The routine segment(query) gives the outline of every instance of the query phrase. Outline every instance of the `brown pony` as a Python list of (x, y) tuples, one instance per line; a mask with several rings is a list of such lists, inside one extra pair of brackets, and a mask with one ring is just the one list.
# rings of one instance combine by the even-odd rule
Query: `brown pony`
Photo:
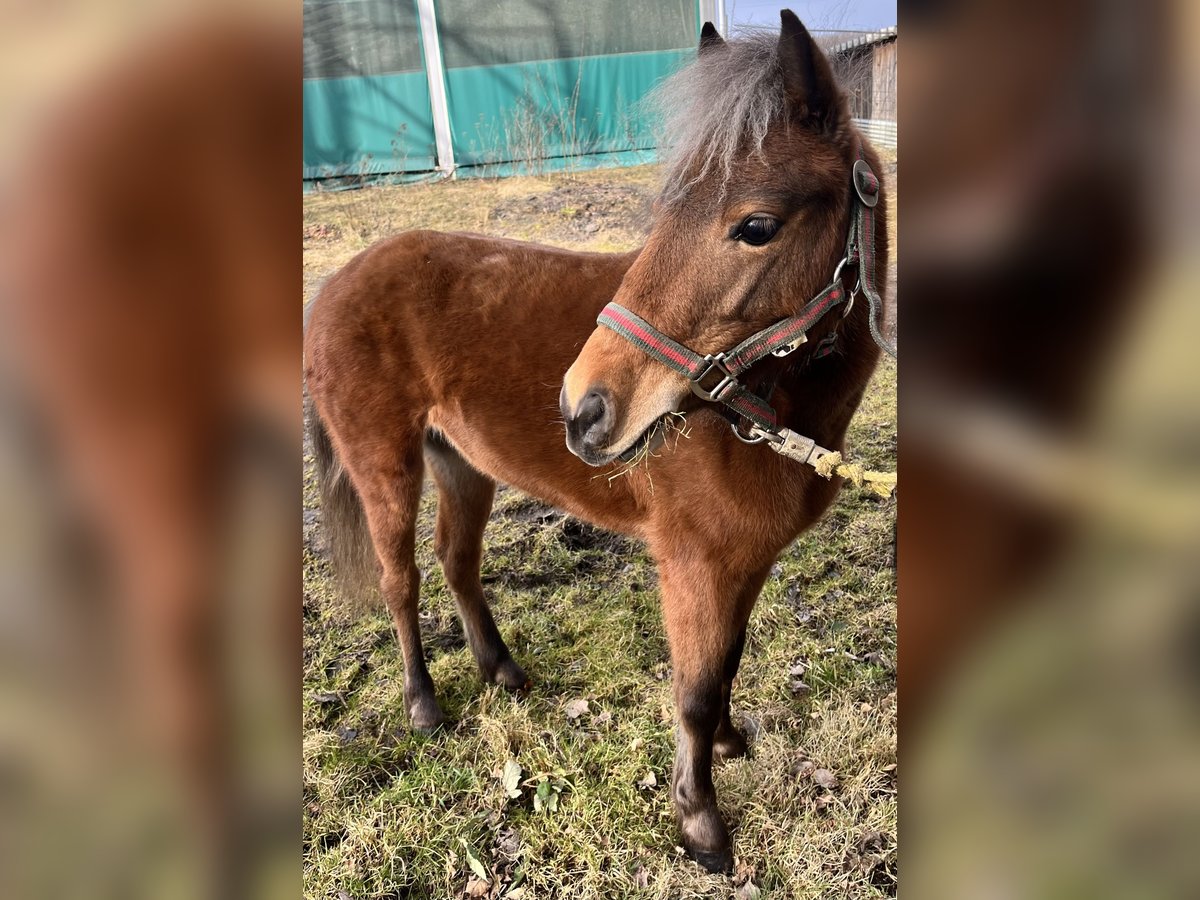
[[(657, 562), (679, 722), (673, 795), (685, 845), (711, 871), (731, 866), (730, 837), (716, 805), (712, 759), (741, 755), (748, 747), (730, 718), (730, 695), (751, 610), (777, 554), (828, 508), (840, 485), (766, 448), (741, 443), (713, 405), (696, 398), (688, 382), (615, 332), (595, 325), (601, 309), (614, 300), (699, 354), (721, 350), (794, 313), (831, 281), (845, 247), (852, 211), (851, 169), (859, 152), (876, 172), (879, 162), (853, 127), (828, 62), (794, 14), (784, 11), (781, 35), (726, 42), (706, 23), (697, 61), (665, 88), (668, 102), (676, 107), (674, 147), (648, 239), (642, 250), (620, 255), (582, 253), (472, 235), (411, 232), (377, 243), (333, 276), (314, 303), (306, 338), (306, 371), (326, 523), (337, 556), (353, 556), (366, 523), (382, 572), (381, 587), (404, 653), (406, 703), (413, 727), (430, 730), (444, 721), (422, 653), (417, 614), (419, 575), (414, 558), (415, 526), (425, 464), (431, 468), (439, 493), (435, 546), (483, 677), (515, 690), (530, 683), (502, 640), (484, 599), (479, 575), (482, 537), (498, 480), (517, 487), (583, 519), (644, 540)], [(820, 319), (806, 344), (786, 359), (767, 356), (744, 381), (770, 397), (780, 422), (836, 450), (877, 362), (866, 302)], [(686, 417), (691, 438), (654, 454), (664, 419)], [(875, 277), (881, 284), (887, 265), (886, 235), (878, 228), (874, 238)], [(595, 477), (627, 465), (633, 457), (653, 476)], [(836, 351), (818, 360), (811, 350), (836, 331)]]

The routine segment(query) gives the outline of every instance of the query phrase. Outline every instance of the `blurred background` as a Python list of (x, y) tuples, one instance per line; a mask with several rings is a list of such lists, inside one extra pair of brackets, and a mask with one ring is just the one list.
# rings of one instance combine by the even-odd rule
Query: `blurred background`
[[(627, 6), (587, 5), (574, 14), (621, 21), (574, 36), (551, 56), (523, 4), (471, 21), (467, 4), (433, 3), (433, 30), (409, 4), (304, 3), (319, 29), (302, 31), (300, 9), (77, 2), (4, 6), (0, 31), (0, 812), (0, 894), (7, 896), (296, 896), (299, 886), (299, 532), (296, 509), (301, 274), (297, 169), (307, 181), (391, 177), (648, 152), (643, 123), (626, 103), (675, 55), (689, 52), (697, 21), (753, 24), (764, 4)], [(900, 770), (904, 883), (912, 897), (1188, 897), (1200, 895), (1200, 607), (1197, 603), (1197, 288), (1195, 4), (1073, 0), (1052, 4), (900, 2), (905, 75), (894, 103), (906, 159), (901, 275)], [(888, 26), (848, 3), (792, 6), (847, 53), (873, 54), (899, 39), (861, 39)], [(566, 130), (550, 131), (528, 116), (534, 111), (576, 109)], [(352, 128), (331, 129), (340, 108), (367, 111)], [(871, 85), (861, 118), (888, 121)]]
[(0, 641), (0, 897), (296, 897), (299, 893), (299, 550), (296, 501), (299, 481), (300, 245), (300, 14), (264, 7), (71, 2), (5, 5), (0, 23)]
[(1196, 558), (1200, 504), (1196, 357), (1191, 345), (1197, 322), (1196, 183), (1195, 4), (1099, 2), (900, 4), (905, 67), (898, 104), (907, 172), (902, 216), (900, 429), (902, 495), (899, 534), (902, 883), (913, 897), (1189, 897), (1200, 891), (1200, 867), (1191, 849), (1200, 830), (1200, 621)]

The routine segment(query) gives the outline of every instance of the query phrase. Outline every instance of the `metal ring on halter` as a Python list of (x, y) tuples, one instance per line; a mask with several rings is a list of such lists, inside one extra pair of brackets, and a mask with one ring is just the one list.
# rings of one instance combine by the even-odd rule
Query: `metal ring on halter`
[(836, 284), (840, 279), (843, 268), (850, 263), (849, 257), (844, 256), (839, 262), (835, 268), (835, 271), (831, 280), (830, 284)]
[[(756, 425), (751, 425), (751, 436), (744, 436), (739, 429), (737, 422), (730, 422), (731, 429), (736, 437), (744, 443), (754, 445), (769, 440), (770, 436), (769, 434), (758, 429)], [(759, 433), (755, 434), (756, 430)]]
[(861, 276), (856, 282), (854, 287), (851, 291), (846, 305), (843, 311), (842, 316), (843, 319), (849, 314), (853, 307), (855, 299), (861, 288)]

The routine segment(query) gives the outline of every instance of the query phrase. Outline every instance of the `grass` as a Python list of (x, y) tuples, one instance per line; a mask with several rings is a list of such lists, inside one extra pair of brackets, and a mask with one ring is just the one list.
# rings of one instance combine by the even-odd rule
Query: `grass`
[[(580, 524), (513, 490), (501, 490), (485, 539), (484, 582), (504, 637), (535, 683), (523, 699), (480, 683), (431, 548), (434, 494), (424, 496), (418, 556), (423, 575), (422, 630), (440, 701), (456, 725), (430, 738), (410, 733), (404, 718), (400, 654), (384, 611), (353, 615), (334, 599), (322, 550), (316, 494), (309, 466), (305, 483), (304, 669), (304, 814), (306, 898), (456, 897), (571, 898), (663, 897), (882, 897), (896, 893), (894, 502), (848, 487), (825, 518), (784, 552), (754, 612), (733, 708), (752, 740), (752, 757), (723, 764), (715, 773), (722, 809), (734, 829), (735, 876), (709, 876), (681, 854), (667, 787), (674, 748), (669, 660), (658, 606), (655, 570), (639, 544)], [(307, 198), (305, 220), (307, 289), (385, 232), (414, 226), (476, 230), (588, 249), (623, 249), (636, 244), (655, 179), (651, 169), (624, 169), (548, 177), (373, 189)], [(895, 364), (881, 366), (851, 427), (848, 455), (872, 468), (895, 468)]]

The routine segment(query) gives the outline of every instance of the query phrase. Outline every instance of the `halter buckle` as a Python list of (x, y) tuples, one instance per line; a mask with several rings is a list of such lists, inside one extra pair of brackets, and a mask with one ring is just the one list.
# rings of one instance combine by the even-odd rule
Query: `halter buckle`
[(807, 333), (801, 333), (800, 335), (787, 344), (776, 349), (771, 352), (773, 356), (782, 358), (787, 356), (794, 352), (800, 346), (808, 341)]
[[(706, 401), (719, 402), (732, 390), (738, 386), (738, 382), (736, 378), (728, 369), (725, 364), (725, 353), (707, 354), (702, 361), (708, 364), (702, 371), (688, 380), (694, 394)], [(719, 380), (710, 388), (704, 387), (701, 383), (715, 372)]]

